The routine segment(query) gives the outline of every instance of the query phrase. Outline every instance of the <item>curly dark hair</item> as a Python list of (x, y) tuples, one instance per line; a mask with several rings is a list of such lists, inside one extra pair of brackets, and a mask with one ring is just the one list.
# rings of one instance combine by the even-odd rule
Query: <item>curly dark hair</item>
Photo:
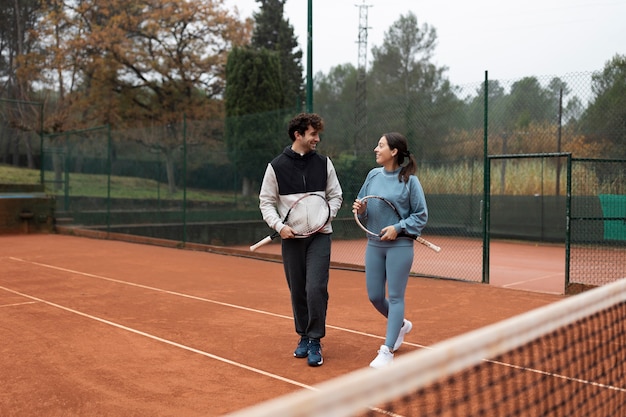
[(291, 120), (288, 127), (288, 134), (292, 141), (295, 141), (295, 132), (299, 132), (303, 136), (309, 126), (313, 127), (316, 131), (321, 132), (324, 130), (324, 122), (322, 118), (318, 114), (312, 113), (300, 113)]

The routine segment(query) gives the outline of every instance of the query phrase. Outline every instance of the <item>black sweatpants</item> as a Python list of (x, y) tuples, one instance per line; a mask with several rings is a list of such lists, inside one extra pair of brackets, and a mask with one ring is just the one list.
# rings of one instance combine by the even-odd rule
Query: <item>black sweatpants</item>
[(328, 288), (331, 242), (331, 235), (319, 233), (306, 238), (282, 239), (282, 254), (285, 274), (290, 291), (296, 334), (313, 339), (322, 339), (325, 335), (325, 327), (328, 299)]

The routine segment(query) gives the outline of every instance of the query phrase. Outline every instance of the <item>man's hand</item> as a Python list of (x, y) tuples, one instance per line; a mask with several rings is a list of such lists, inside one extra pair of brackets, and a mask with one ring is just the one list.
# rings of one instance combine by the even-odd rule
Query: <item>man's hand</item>
[(295, 234), (292, 228), (286, 225), (280, 230), (280, 232), (279, 233), (282, 239), (290, 239), (295, 237)]

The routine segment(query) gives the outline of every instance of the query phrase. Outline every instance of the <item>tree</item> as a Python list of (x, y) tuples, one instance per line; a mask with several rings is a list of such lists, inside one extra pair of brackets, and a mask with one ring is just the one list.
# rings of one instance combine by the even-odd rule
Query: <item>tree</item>
[(6, 0), (0, 2), (0, 98), (12, 100), (12, 104), (2, 105), (3, 110), (0, 124), (8, 126), (6, 140), (1, 142), (7, 147), (1, 151), (2, 159), (11, 155), (14, 166), (20, 164), (20, 148), (25, 149), (29, 168), (34, 168), (34, 160), (32, 141), (33, 133), (40, 133), (41, 126), (40, 121), (42, 109), (40, 105), (32, 103), (35, 99), (32, 94), (32, 89), (23, 66), (23, 57), (37, 46), (37, 38), (33, 35), (33, 31), (41, 14), (41, 3), (34, 0)]
[(357, 70), (352, 64), (348, 63), (347, 64), (339, 65), (332, 67), (327, 75), (320, 71), (315, 76), (315, 99), (322, 99), (326, 101), (353, 101), (355, 98), (354, 88), (347, 88), (348, 86), (353, 87), (356, 81)]
[(416, 15), (410, 11), (407, 15), (402, 15), (396, 20), (385, 34), (382, 47), (372, 47), (373, 62), (370, 77), (371, 83), (375, 86), (382, 86), (389, 94), (409, 96), (411, 92), (419, 91), (429, 81), (427, 75), (434, 69), (430, 61), (434, 52), (437, 38), (436, 29), (424, 23), (420, 28)]
[(558, 77), (553, 77), (548, 86), (548, 90), (551, 101), (558, 102), (560, 96), (565, 97), (571, 93), (571, 90), (567, 84), (567, 83), (562, 80)]
[(36, 37), (32, 36), (32, 32), (36, 25), (41, 13), (41, 3), (34, 0), (11, 0), (0, 2), (0, 81), (0, 96), (5, 98), (21, 100), (28, 100), (30, 92), (28, 80), (24, 78), (24, 73), (20, 71), (20, 58), (36, 47)]
[(409, 140), (411, 151), (424, 158), (428, 149), (445, 135), (450, 128), (450, 119), (444, 120), (441, 115), (457, 112), (464, 104), (455, 96), (455, 89), (444, 76), (447, 67), (438, 67), (430, 62), (436, 46), (437, 37), (436, 30), (427, 24), (419, 25), (416, 15), (411, 12), (398, 18), (384, 35), (383, 45), (372, 49), (373, 61), (368, 80), (368, 89), (374, 96), (385, 98), (369, 104), (369, 112), (379, 120), (378, 126), (373, 122), (371, 127), (382, 133), (390, 129), (403, 131)]
[(191, 2), (180, 0), (141, 4), (128, 0), (84, 0), (75, 4), (51, 2), (39, 32), (42, 48), (47, 55), (33, 51), (28, 58), (31, 72), (42, 74), (35, 81), (60, 93), (60, 100), (70, 103), (72, 108), (58, 124), (60, 129), (79, 128), (106, 123), (121, 127), (158, 121), (164, 124), (182, 120), (182, 114), (206, 118), (220, 113), (220, 106), (215, 104), (224, 93), (224, 69), (228, 52), (232, 46), (249, 43), (252, 21), (243, 22), (223, 8), (224, 0), (209, 2)]
[(254, 14), (255, 26), (251, 41), (252, 47), (265, 49), (278, 52), (280, 64), (279, 73), (282, 80), (283, 101), (278, 108), (300, 109), (302, 104), (304, 95), (302, 58), (303, 52), (299, 49), (297, 39), (294, 34), (293, 26), (284, 17), (284, 5), (287, 0), (256, 0), (261, 6), (259, 12)]
[(574, 97), (568, 100), (566, 105), (563, 111), (563, 122), (566, 124), (576, 124), (582, 115), (584, 111), (584, 106), (581, 100), (576, 95)]
[[(484, 127), (485, 107), (485, 84), (481, 82), (480, 86), (476, 90), (476, 95), (468, 100), (467, 107), (467, 117), (468, 127), (472, 129), (481, 129)], [(504, 111), (503, 107), (501, 104), (505, 96), (505, 90), (498, 80), (487, 80), (488, 101), (488, 105), (490, 117), (495, 113), (499, 116), (495, 119), (500, 119)]]
[(558, 104), (558, 95), (555, 95), (554, 91), (543, 89), (536, 77), (526, 77), (513, 83), (506, 105), (507, 112), (512, 124), (507, 128), (517, 130), (524, 130), (533, 122), (539, 123), (548, 121), (555, 122), (557, 118)]
[(333, 66), (329, 71), (328, 76), (319, 71), (315, 77), (314, 99), (316, 111), (324, 116), (326, 127), (323, 137), (330, 137), (329, 141), (324, 141), (324, 151), (330, 155), (338, 155), (343, 151), (355, 150), (354, 138), (355, 134), (354, 115), (354, 104), (356, 96), (357, 69), (351, 64)]
[(572, 91), (568, 84), (556, 76), (550, 82), (548, 88), (551, 99), (549, 100), (562, 106), (561, 123), (564, 124), (571, 124), (576, 122), (581, 116), (583, 109), (582, 101), (576, 96), (568, 98)]
[(225, 94), (226, 124), (225, 136), (230, 161), (235, 165), (237, 171), (242, 177), (242, 194), (246, 196), (250, 195), (256, 179), (263, 175), (265, 165), (282, 149), (280, 129), (283, 124), (283, 110), (279, 109), (284, 97), (280, 75), (280, 59), (278, 53), (264, 49), (234, 48), (229, 55), (226, 68), (227, 81)]
[[(224, 8), (224, 0), (205, 2), (178, 0), (164, 2), (140, 3), (130, 0), (83, 0), (76, 3), (49, 2), (40, 30), (42, 52), (33, 51), (28, 57), (30, 74), (40, 74), (38, 78), (30, 78), (59, 95), (61, 111), (57, 113), (53, 128), (60, 131), (109, 124), (115, 128), (160, 125), (167, 127), (167, 134), (158, 140), (148, 135), (137, 135), (125, 139), (139, 142), (149, 149), (156, 148), (165, 155), (170, 191), (174, 191), (174, 155), (182, 143), (182, 123), (184, 118), (206, 119), (223, 115), (221, 100), (224, 93), (224, 72), (228, 51), (235, 45), (250, 43), (251, 21), (243, 22)], [(187, 132), (185, 139), (188, 146), (209, 141), (208, 132), (200, 130), (196, 136)]]
[(592, 93), (594, 97), (581, 119), (581, 127), (586, 136), (595, 141), (605, 140), (613, 145), (611, 157), (626, 157), (626, 55), (616, 55), (607, 62), (602, 72), (595, 73), (592, 77)]

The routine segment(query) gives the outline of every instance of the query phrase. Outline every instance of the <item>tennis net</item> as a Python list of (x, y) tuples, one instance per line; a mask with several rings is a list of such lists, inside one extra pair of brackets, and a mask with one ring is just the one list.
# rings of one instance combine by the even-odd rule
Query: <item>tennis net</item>
[(311, 390), (303, 390), (233, 413), (231, 417), (267, 417), (414, 416), (611, 416), (626, 415), (626, 278), (477, 330), (449, 339), (427, 348), (397, 357), (391, 366), (383, 369), (363, 369), (317, 385)]

